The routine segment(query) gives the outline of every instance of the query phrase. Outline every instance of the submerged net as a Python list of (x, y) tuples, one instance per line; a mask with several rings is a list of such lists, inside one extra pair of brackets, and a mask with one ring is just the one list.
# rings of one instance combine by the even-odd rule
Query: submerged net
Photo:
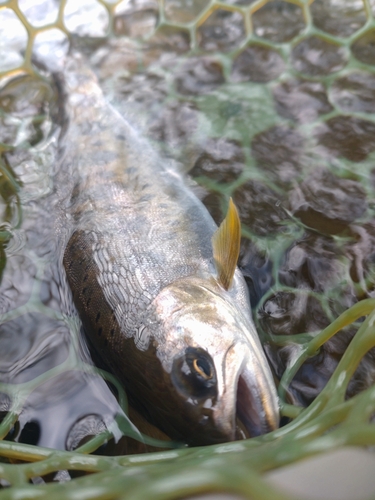
[[(34, 2), (12, 0), (0, 2), (0, 52), (2, 84), (0, 92), (0, 192), (2, 199), (1, 256), (1, 350), (11, 359), (9, 344), (20, 342), (32, 317), (39, 315), (61, 328), (55, 339), (62, 357), (30, 379), (17, 378), (23, 369), (2, 361), (0, 445), (0, 478), (3, 498), (140, 498), (178, 498), (204, 492), (237, 493), (246, 498), (277, 499), (287, 498), (265, 479), (264, 473), (314, 454), (348, 445), (370, 446), (375, 444), (373, 417), (375, 411), (374, 362), (371, 350), (375, 346), (374, 287), (375, 226), (373, 221), (375, 181), (375, 3), (371, 1), (275, 1), (231, 0), (226, 2), (178, 0), (117, 2), (93, 1)], [(201, 448), (182, 449), (132, 456), (92, 455), (120, 429), (125, 435), (133, 432), (127, 421), (119, 416), (116, 429), (94, 420), (88, 435), (96, 435), (85, 443), (68, 444), (69, 452), (29, 445), (27, 436), (20, 440), (21, 414), (30, 394), (40, 389), (42, 395), (51, 380), (74, 371), (89, 376), (100, 371), (78, 359), (79, 325), (54, 307), (54, 301), (61, 300), (50, 285), (48, 298), (43, 292), (46, 264), (43, 256), (30, 246), (20, 259), (16, 251), (23, 246), (24, 211), (49, 190), (49, 163), (55, 158), (37, 156), (33, 148), (47, 140), (52, 129), (53, 92), (32, 65), (32, 53), (63, 55), (72, 36), (96, 72), (108, 99), (120, 110), (130, 111), (161, 153), (180, 161), (200, 185), (197, 191), (217, 222), (222, 219), (229, 195), (237, 202), (244, 229), (240, 264), (249, 285), (258, 330), (277, 378), (282, 414), (287, 425), (261, 438)], [(34, 339), (35, 359), (41, 356), (48, 325)], [(126, 411), (126, 396), (114, 377), (102, 373), (117, 389), (121, 407)], [(25, 278), (11, 281), (19, 270)]]

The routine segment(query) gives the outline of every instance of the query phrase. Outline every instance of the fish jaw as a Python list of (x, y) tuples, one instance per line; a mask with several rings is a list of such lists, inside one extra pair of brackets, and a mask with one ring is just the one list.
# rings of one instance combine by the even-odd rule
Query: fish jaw
[[(236, 420), (240, 422), (245, 429), (246, 436), (251, 437), (255, 437), (269, 432), (276, 429), (279, 423), (279, 415), (278, 400), (272, 376), (262, 350), (254, 349), (251, 345), (238, 343), (231, 348), (226, 357), (226, 376), (235, 381), (234, 402), (236, 410)], [(242, 358), (242, 364), (239, 363)]]
[[(201, 445), (234, 440), (243, 437), (254, 437), (270, 431), (278, 427), (279, 418), (277, 397), (272, 375), (253, 324), (249, 319), (248, 311), (245, 315), (236, 306), (229, 295), (218, 286), (214, 280), (206, 280), (198, 278), (183, 278), (162, 290), (154, 302), (155, 311), (159, 319), (159, 334), (154, 338), (158, 341), (156, 351), (166, 377), (171, 379), (167, 385), (169, 393), (164, 396), (183, 412), (183, 419), (175, 418), (173, 425), (180, 435), (190, 435), (189, 431), (186, 427), (191, 426), (191, 437), (189, 444)], [(194, 373), (194, 363), (198, 365), (198, 372), (205, 371), (206, 380), (202, 380), (201, 373)], [(241, 434), (238, 427), (239, 422), (246, 432)]]

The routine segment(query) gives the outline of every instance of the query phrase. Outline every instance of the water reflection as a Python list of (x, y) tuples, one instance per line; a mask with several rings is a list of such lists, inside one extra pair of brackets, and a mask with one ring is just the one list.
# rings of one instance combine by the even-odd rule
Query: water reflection
[(113, 423), (115, 415), (119, 408), (116, 399), (108, 390), (107, 386), (101, 377), (76, 370), (74, 371), (66, 371), (55, 377), (50, 378), (36, 388), (27, 398), (19, 417), (20, 433), (17, 440), (30, 444), (36, 444), (40, 446), (59, 449), (75, 449), (90, 437), (106, 429)]
[[(101, 376), (76, 369), (88, 358), (79, 344), (79, 322), (62, 268), (60, 242), (56, 220), (56, 203), (51, 177), (55, 168), (56, 148), (53, 119), (55, 115), (56, 98), (52, 86), (39, 79), (25, 75), (15, 79), (0, 89), (0, 103), (3, 117), (2, 138), (3, 148), (19, 146), (4, 156), (4, 167), (0, 181), (0, 190), (3, 200), (2, 223), (10, 228), (13, 236), (6, 248), (7, 259), (0, 286), (0, 383), (6, 392), (2, 401), (3, 410), (12, 410), (19, 414), (17, 426), (9, 437), (21, 442), (55, 448), (75, 447), (91, 433), (100, 431), (113, 424), (115, 416), (123, 411)], [(98, 425), (92, 426), (93, 415), (100, 415)], [(19, 195), (22, 205), (22, 217), (17, 204)]]

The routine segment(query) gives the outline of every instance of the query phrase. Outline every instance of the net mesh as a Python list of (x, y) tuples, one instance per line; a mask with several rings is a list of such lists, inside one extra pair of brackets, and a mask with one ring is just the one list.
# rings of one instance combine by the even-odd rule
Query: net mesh
[[(246, 498), (275, 499), (287, 498), (264, 479), (263, 473), (312, 455), (346, 445), (374, 446), (375, 428), (371, 420), (375, 411), (375, 388), (364, 378), (375, 342), (374, 315), (374, 242), (373, 217), (375, 133), (375, 3), (370, 0), (340, 2), (324, 1), (185, 0), (143, 1), (32, 2), (11, 0), (0, 2), (0, 54), (3, 85), (0, 95), (0, 193), (2, 197), (1, 270), (5, 269), (8, 246), (19, 244), (23, 205), (28, 201), (27, 185), (20, 183), (11, 163), (12, 154), (31, 149), (51, 132), (49, 116), (37, 106), (25, 117), (11, 103), (33, 91), (33, 81), (39, 76), (32, 63), (33, 52), (54, 51), (58, 58), (74, 34), (80, 41), (108, 97), (119, 109), (130, 106), (162, 154), (171, 155), (183, 162), (200, 185), (200, 195), (218, 223), (222, 218), (229, 196), (233, 196), (239, 208), (243, 226), (241, 265), (248, 281), (264, 346), (280, 382), (278, 386), (282, 415), (291, 420), (285, 427), (260, 438), (208, 447), (131, 456), (101, 456), (89, 454), (113, 436), (108, 428), (73, 452), (57, 451), (11, 441), (27, 396), (49, 380), (73, 369), (88, 373), (98, 370), (77, 360), (74, 347), (64, 362), (24, 384), (2, 383), (2, 421), (0, 425), (0, 478), (3, 498), (143, 498), (167, 499), (214, 491), (240, 494)], [(50, 319), (67, 322), (67, 318), (41, 301), (36, 287), (23, 297), (19, 293), (11, 308), (1, 313), (1, 324), (37, 311)], [(30, 248), (27, 257), (41, 277), (45, 262)], [(19, 95), (3, 91), (14, 77), (23, 77)], [(53, 100), (48, 87), (39, 87), (37, 103)], [(78, 344), (79, 325), (71, 319), (69, 334)], [(118, 389), (121, 406), (126, 410), (126, 396), (114, 378), (109, 379)], [(38, 184), (41, 197), (49, 176), (29, 180)], [(314, 385), (310, 380), (319, 373), (322, 381)], [(126, 421), (118, 426), (129, 433)], [(335, 344), (341, 338), (345, 349)]]

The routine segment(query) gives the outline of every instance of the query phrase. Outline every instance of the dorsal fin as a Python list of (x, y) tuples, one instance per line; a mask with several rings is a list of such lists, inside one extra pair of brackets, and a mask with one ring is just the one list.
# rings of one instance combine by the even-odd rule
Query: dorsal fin
[(217, 230), (212, 237), (213, 255), (218, 275), (218, 281), (222, 287), (227, 291), (230, 287), (232, 282), (238, 259), (240, 249), (241, 231), (241, 225), (237, 209), (231, 197), (229, 203), (228, 210), (225, 218)]

